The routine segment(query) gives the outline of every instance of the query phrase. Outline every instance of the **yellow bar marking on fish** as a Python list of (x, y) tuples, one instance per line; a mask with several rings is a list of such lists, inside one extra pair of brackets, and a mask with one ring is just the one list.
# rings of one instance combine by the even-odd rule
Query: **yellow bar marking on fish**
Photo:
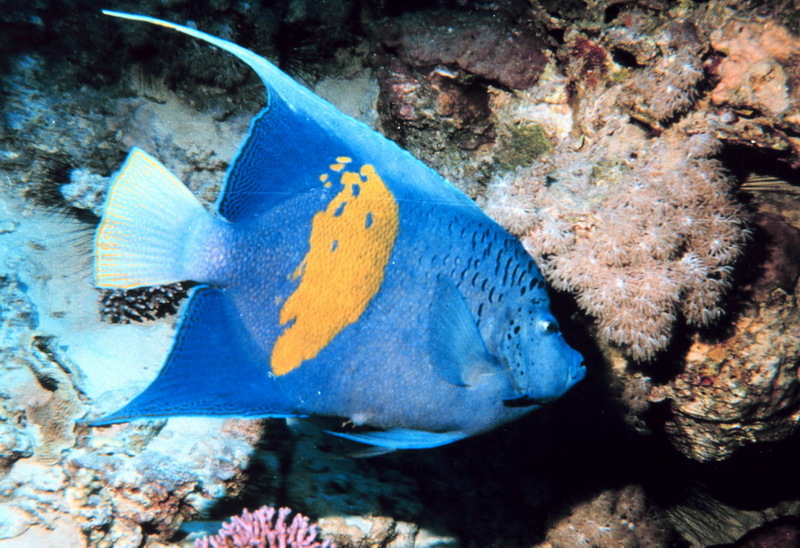
[(327, 173), (325, 173), (319, 176), (319, 178), (320, 182), (325, 183), (327, 182), (329, 177)]
[[(307, 254), (289, 277), (300, 278), (300, 283), (281, 308), (279, 319), (281, 326), (289, 324), (276, 341), (271, 354), (271, 367), (275, 375), (283, 375), (300, 366), (303, 361), (313, 359), (342, 330), (359, 319), (372, 298), (380, 289), (399, 228), (399, 209), (394, 197), (372, 165), (363, 165), (360, 172), (346, 171), (341, 174), (342, 189), (329, 203), (325, 210), (314, 214)], [(334, 214), (345, 201), (348, 205), (338, 216)], [(357, 197), (353, 195), (352, 189), (355, 184), (360, 187)], [(372, 218), (370, 223), (366, 222), (368, 215)]]
[(336, 162), (338, 163), (345, 164), (352, 162), (352, 158), (344, 156), (341, 156), (336, 158)]
[(338, 164), (333, 164), (329, 166), (330, 169), (335, 172), (340, 172), (344, 169), (345, 165), (340, 163), (336, 163)]

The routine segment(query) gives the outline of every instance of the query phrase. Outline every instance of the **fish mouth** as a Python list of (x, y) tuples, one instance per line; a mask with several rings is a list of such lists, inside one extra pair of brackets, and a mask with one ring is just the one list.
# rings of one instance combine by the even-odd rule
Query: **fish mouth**
[(557, 399), (585, 377), (587, 370), (583, 362), (580, 362), (569, 374), (562, 390), (558, 395), (546, 397), (535, 397), (529, 394), (525, 394), (518, 396), (502, 400), (503, 405), (510, 408), (520, 408), (538, 406), (543, 406)]
[(581, 362), (575, 370), (571, 373), (570, 377), (570, 381), (569, 385), (571, 386), (585, 378), (587, 371), (587, 369), (584, 363), (585, 362)]

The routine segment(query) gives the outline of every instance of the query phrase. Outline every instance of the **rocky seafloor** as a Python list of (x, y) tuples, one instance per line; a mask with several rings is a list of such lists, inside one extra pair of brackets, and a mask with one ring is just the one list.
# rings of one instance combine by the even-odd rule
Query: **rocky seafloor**
[(91, 241), (109, 180), (133, 145), (153, 153), (210, 205), (264, 95), (257, 79), (228, 55), (166, 30), (101, 16), (93, 2), (36, 0), (7, 3), (0, 21), (0, 546), (190, 546), (199, 535), (217, 532), (220, 521), (262, 505), (288, 506), (311, 517), (338, 546), (442, 547), (793, 546), (800, 535), (800, 288), (800, 5), (791, 1), (405, 1), (111, 1), (101, 7), (154, 15), (222, 36), (268, 57), (335, 105), (394, 139), (460, 187), (523, 242), (552, 284), (555, 310), (571, 343), (587, 357), (587, 379), (550, 407), (485, 435), (436, 449), (353, 459), (312, 425), (298, 421), (182, 418), (91, 428), (81, 421), (117, 408), (145, 387), (157, 373), (171, 342), (186, 288), (180, 285), (133, 291), (100, 291), (92, 286)]

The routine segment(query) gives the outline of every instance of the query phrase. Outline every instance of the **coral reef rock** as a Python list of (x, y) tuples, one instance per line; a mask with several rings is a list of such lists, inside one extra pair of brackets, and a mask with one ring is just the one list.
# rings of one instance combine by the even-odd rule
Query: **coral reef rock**
[(798, 303), (800, 288), (797, 283), (797, 245), (800, 240), (800, 231), (772, 217), (761, 216), (758, 223), (768, 238), (766, 262), (759, 268), (760, 276), (746, 288), (753, 296), (753, 300), (736, 318), (730, 335), (722, 340), (706, 341), (696, 334), (684, 360), (684, 370), (668, 384), (653, 387), (649, 396), (652, 401), (669, 400), (673, 415), (666, 425), (667, 434), (679, 450), (698, 461), (720, 460), (730, 456), (735, 450), (750, 442), (781, 440), (798, 429), (800, 416), (800, 310)]
[[(93, 416), (121, 404), (144, 385), (166, 353), (172, 329), (168, 321), (160, 325), (116, 326), (112, 334), (102, 319), (85, 261), (87, 248), (69, 233), (84, 234), (87, 227), (70, 218), (43, 214), (31, 204), (44, 202), (45, 182), (53, 183), (51, 195), (76, 208), (93, 210), (108, 178), (94, 175), (97, 164), (90, 170), (51, 170), (38, 161), (48, 155), (36, 152), (9, 156), (15, 162), (29, 162), (27, 170), (3, 169), (5, 183), (0, 188), (0, 209), (9, 221), (0, 233), (0, 417), (0, 541), (23, 546), (156, 546), (174, 536), (182, 522), (208, 509), (216, 499), (238, 491), (261, 425), (252, 421), (188, 419), (91, 428), (84, 423), (92, 406)], [(97, 138), (86, 136), (96, 129), (104, 134), (108, 127), (77, 123), (79, 107), (73, 112), (52, 114), (69, 118), (64, 127), (81, 126), (81, 131), (58, 133), (55, 141), (84, 140), (84, 146)], [(34, 102), (18, 114), (20, 127), (38, 135), (46, 135), (37, 118), (41, 104)], [(64, 148), (77, 151), (76, 141), (70, 141)]]
[(440, 11), (428, 11), (418, 14), (410, 14), (393, 23), (393, 30), (397, 29), (396, 35), (388, 38), (386, 44), (399, 49), (402, 58), (412, 66), (433, 68), (437, 65), (448, 65), (515, 89), (525, 89), (534, 84), (541, 73), (547, 60), (544, 41), (537, 36), (535, 29), (514, 23), (501, 13), (471, 13)]
[(711, 548), (782, 548), (800, 546), (800, 517), (794, 516), (785, 516), (754, 529), (732, 544), (718, 545)]
[[(753, 21), (734, 19), (710, 35), (713, 48), (725, 55), (716, 68), (716, 75), (720, 80), (709, 95), (714, 104), (727, 104), (740, 108), (754, 109), (766, 115), (778, 116), (786, 112), (800, 96), (797, 86), (800, 76), (796, 63), (800, 50), (800, 39), (794, 36), (784, 27), (773, 20)], [(794, 122), (800, 122), (796, 112)]]
[(659, 512), (647, 501), (642, 486), (630, 485), (618, 490), (605, 490), (591, 500), (584, 502), (573, 507), (570, 514), (551, 527), (544, 542), (535, 546), (538, 548), (564, 548), (580, 546), (590, 546), (598, 548), (624, 547), (629, 548), (654, 548), (671, 546), (672, 530), (665, 514)]
[(720, 132), (725, 139), (753, 146), (781, 151), (792, 151), (792, 165), (800, 165), (800, 140), (797, 136), (800, 125), (800, 72), (797, 61), (800, 50), (800, 39), (773, 17), (745, 17), (741, 14), (734, 14), (714, 21), (717, 25), (710, 34), (710, 42), (717, 55), (708, 68), (715, 84), (709, 95), (712, 106), (729, 110), (731, 123)]
[(319, 523), (324, 534), (335, 539), (339, 546), (358, 548), (384, 547), (389, 548), (458, 548), (462, 545), (453, 537), (434, 533), (409, 522), (397, 521), (389, 517), (381, 516), (351, 516), (343, 517), (338, 516), (320, 519)]

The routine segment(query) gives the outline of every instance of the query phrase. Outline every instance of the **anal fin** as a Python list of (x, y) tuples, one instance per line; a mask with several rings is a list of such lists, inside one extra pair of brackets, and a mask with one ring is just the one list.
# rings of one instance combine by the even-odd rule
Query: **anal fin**
[(410, 429), (396, 428), (393, 429), (359, 433), (349, 433), (326, 431), (330, 434), (349, 440), (390, 450), (419, 449), (432, 448), (452, 443), (468, 436), (462, 432), (432, 432)]
[(181, 322), (171, 351), (157, 378), (140, 394), (120, 410), (90, 423), (96, 425), (124, 422), (139, 418), (163, 418), (173, 416), (203, 416), (282, 417), (297, 416), (269, 372), (268, 361), (263, 358), (243, 326), (232, 304), (222, 290), (203, 286), (195, 290)]

